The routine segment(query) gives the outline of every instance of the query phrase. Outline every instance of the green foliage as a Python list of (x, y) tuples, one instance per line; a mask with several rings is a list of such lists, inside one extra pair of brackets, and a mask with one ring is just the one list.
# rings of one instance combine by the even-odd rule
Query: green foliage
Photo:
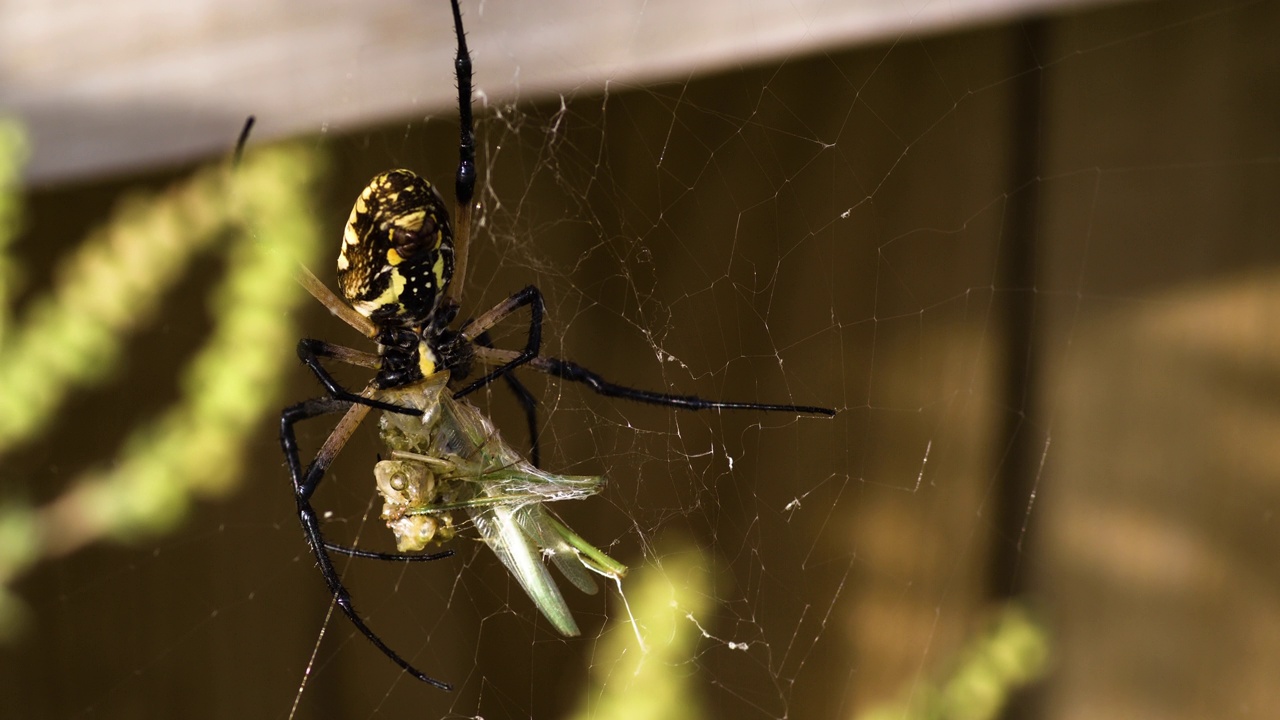
[(5, 590), (14, 578), (36, 563), (106, 538), (123, 539), (170, 530), (181, 521), (193, 497), (223, 495), (239, 478), (246, 435), (258, 427), (256, 421), (279, 406), (276, 390), (290, 355), (279, 350), (292, 345), (296, 334), (289, 320), (303, 293), (292, 279), (298, 262), (310, 262), (319, 246), (311, 186), (322, 170), (315, 154), (295, 148), (275, 148), (251, 154), (234, 170), (224, 165), (203, 170), (160, 194), (136, 196), (121, 203), (114, 216), (62, 261), (54, 289), (33, 301), (20, 326), (10, 327), (8, 306), (14, 272), (6, 251), (17, 226), (19, 173), (25, 144), (13, 124), (0, 124), (0, 454), (42, 433), (72, 391), (105, 381), (124, 353), (130, 333), (146, 323), (195, 257), (204, 251), (226, 252), (228, 271), (210, 301), (215, 330), (182, 373), (182, 399), (154, 421), (134, 429), (118, 455), (71, 482), (47, 505), (32, 508), (0, 497), (0, 634), (14, 625), (16, 602)]
[[(583, 694), (578, 710), (569, 717), (583, 720), (655, 718), (692, 720), (706, 716), (696, 660), (703, 640), (702, 625), (713, 601), (705, 557), (695, 545), (668, 546), (661, 564), (637, 567), (628, 578), (627, 593), (631, 603), (627, 613), (615, 613), (592, 658), (592, 685)], [(1047, 629), (1025, 608), (1015, 602), (1001, 608), (989, 627), (952, 660), (949, 675), (936, 682), (913, 681), (902, 700), (871, 709), (858, 716), (862, 720), (992, 720), (998, 716), (1014, 691), (1044, 677), (1049, 668), (1049, 641)]]
[(913, 683), (909, 699), (875, 709), (861, 716), (863, 720), (990, 720), (997, 717), (1014, 691), (1043, 677), (1049, 668), (1049, 640), (1047, 630), (1027, 609), (1017, 604), (1010, 604), (1003, 608), (986, 633), (972, 642), (962, 653), (949, 677), (936, 684)]
[(600, 642), (592, 660), (592, 683), (572, 718), (598, 720), (652, 718), (667, 720), (695, 719), (707, 716), (699, 695), (696, 657), (703, 635), (696, 619), (711, 611), (712, 597), (710, 575), (706, 567), (707, 559), (695, 544), (681, 544), (664, 551), (661, 565), (644, 565), (628, 577), (626, 600), (630, 601), (625, 613), (618, 613)]

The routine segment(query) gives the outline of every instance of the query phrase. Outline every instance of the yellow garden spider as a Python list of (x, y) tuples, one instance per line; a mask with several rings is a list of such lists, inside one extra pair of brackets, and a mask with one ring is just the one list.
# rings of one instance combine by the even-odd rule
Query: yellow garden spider
[[(523, 365), (567, 381), (582, 383), (601, 395), (682, 409), (758, 410), (831, 416), (835, 411), (813, 406), (712, 401), (615, 385), (577, 363), (540, 354), (544, 300), (537, 287), (530, 285), (486, 312), (451, 328), (459, 312), (471, 227), (476, 170), (471, 100), (472, 71), (458, 0), (451, 0), (457, 45), (456, 68), (461, 134), (453, 225), (439, 191), (408, 169), (378, 174), (357, 198), (345, 229), (336, 268), (345, 305), (306, 270), (300, 281), (334, 313), (378, 343), (376, 355), (309, 338), (299, 341), (297, 354), (324, 386), (327, 394), (284, 408), (281, 417), (281, 439), (305, 536), (336, 604), (357, 629), (385, 655), (417, 679), (446, 690), (452, 687), (421, 672), (391, 649), (360, 617), (330, 558), (330, 553), (393, 561), (428, 561), (451, 556), (452, 550), (431, 554), (369, 552), (325, 542), (312, 498), (329, 465), (371, 409), (384, 410), (383, 436), (393, 455), (374, 470), (385, 502), (383, 516), (396, 534), (399, 550), (422, 550), (428, 540), (451, 536), (447, 511), (462, 508), (547, 617), (567, 636), (578, 632), (540, 558), (547, 553), (576, 586), (589, 592), (595, 588), (583, 568), (615, 578), (626, 570), (584, 542), (544, 509), (541, 503), (598, 493), (602, 479), (562, 476), (541, 472), (535, 398), (511, 372)], [(463, 398), (501, 377), (520, 401), (530, 429), (532, 463), (523, 459), (500, 440), (487, 420)], [(305, 469), (301, 462), (293, 426), (304, 420), (340, 411), (345, 414)], [(531, 314), (525, 347), (519, 351), (493, 348), (486, 332), (526, 306)], [(325, 358), (374, 369), (377, 375), (360, 394), (344, 389), (320, 363)], [(476, 365), (492, 369), (467, 383)]]

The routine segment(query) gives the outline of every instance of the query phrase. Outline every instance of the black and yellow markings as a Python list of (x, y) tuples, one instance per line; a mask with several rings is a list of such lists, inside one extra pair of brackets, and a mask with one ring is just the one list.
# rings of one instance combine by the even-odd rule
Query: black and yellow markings
[(452, 235), (444, 200), (430, 183), (409, 170), (394, 170), (377, 175), (357, 198), (344, 231), (342, 247), (337, 261), (339, 285), (346, 298), (358, 312), (376, 321), (412, 326), (422, 325), (434, 312), (452, 275), (453, 267)]

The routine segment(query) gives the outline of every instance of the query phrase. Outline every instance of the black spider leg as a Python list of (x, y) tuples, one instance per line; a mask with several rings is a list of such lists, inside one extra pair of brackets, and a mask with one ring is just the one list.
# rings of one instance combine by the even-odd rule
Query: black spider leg
[(249, 115), (246, 119), (236, 143), (232, 158), (232, 168), (239, 167), (252, 129), (256, 121), (255, 116)]
[[(502, 377), (509, 389), (516, 398), (525, 414), (530, 438), (531, 452), (530, 460), (534, 467), (541, 468), (540, 459), (540, 439), (537, 415), (537, 399), (517, 377), (512, 372), (505, 372)], [(493, 348), (493, 344), (487, 330), (476, 337), (475, 342), (482, 347)]]
[[(311, 499), (329, 465), (346, 438), (339, 436), (336, 448), (331, 448), (328, 441), (303, 472), (293, 426), (304, 420), (349, 409), (353, 405), (350, 401), (329, 397), (318, 397), (290, 406), (283, 411), (281, 417), (281, 444), (288, 463), (301, 525), (334, 601), (361, 634), (385, 655), (407, 672), (422, 681), (447, 691), (452, 689), (451, 685), (435, 679), (418, 670), (394, 651), (375, 633), (371, 630), (355, 610), (350, 594), (343, 584), (326, 549), (329, 545), (324, 541), (317, 515), (311, 503)], [(343, 431), (349, 436), (354, 427), (343, 428), (341, 423), (329, 440)], [(453, 555), (450, 550), (429, 559), (436, 559)]]
[(713, 401), (689, 395), (679, 395), (643, 390), (615, 384), (606, 380), (596, 373), (574, 362), (557, 358), (542, 356), (528, 362), (531, 367), (561, 379), (584, 384), (600, 395), (630, 400), (643, 403), (689, 410), (717, 409), (722, 410), (748, 410), (834, 416), (836, 410), (814, 406), (737, 402)]
[(387, 553), (361, 550), (353, 547), (345, 546), (325, 541), (324, 546), (327, 551), (356, 558), (398, 562), (418, 562), (438, 560), (453, 556), (456, 553), (452, 550), (447, 550), (436, 553), (427, 554), (417, 553)]
[(420, 415), (421, 411), (411, 408), (371, 399), (350, 391), (337, 382), (321, 363), (320, 358), (324, 357), (341, 359), (351, 351), (347, 348), (316, 339), (302, 338), (297, 347), (298, 356), (324, 386), (331, 398), (353, 404), (365, 405), (371, 408), (408, 415)]
[(537, 357), (540, 350), (542, 321), (545, 307), (543, 296), (535, 286), (530, 285), (511, 296), (505, 301), (480, 317), (464, 325), (461, 332), (466, 337), (477, 337), (524, 305), (530, 307), (530, 324), (525, 348), (513, 359), (453, 394), (454, 399), (460, 399), (485, 386), (500, 376), (505, 376), (517, 367), (525, 364)]
[(455, 60), (455, 68), (459, 99), (460, 141), (460, 162), (456, 177), (455, 198), (459, 207), (468, 207), (472, 199), (477, 178), (475, 163), (475, 138), (471, 104), (472, 84), (472, 63), (466, 43), (458, 0), (451, 0), (457, 40), (457, 52)]
[(694, 396), (654, 392), (616, 384), (574, 362), (547, 356), (539, 356), (544, 305), (543, 297), (538, 289), (531, 285), (513, 295), (505, 302), (463, 327), (462, 334), (467, 337), (476, 331), (468, 326), (475, 326), (485, 331), (524, 305), (529, 305), (531, 313), (528, 338), (525, 349), (514, 358), (455, 393), (454, 398), (459, 399), (486, 385), (500, 375), (505, 377), (517, 367), (527, 364), (543, 372), (565, 380), (584, 384), (600, 395), (656, 405), (689, 410), (717, 409), (722, 410), (746, 410), (834, 416), (835, 410), (816, 406), (716, 401), (707, 400)]
[(457, 81), (460, 129), (459, 160), (455, 181), (455, 207), (453, 217), (454, 244), (453, 261), (453, 274), (442, 300), (442, 308), (455, 310), (460, 304), (461, 293), (466, 279), (467, 258), (472, 229), (473, 197), (477, 178), (474, 124), (471, 104), (472, 86), (472, 63), (465, 36), (458, 0), (451, 0), (457, 45), (455, 61), (455, 76)]
[[(281, 415), (281, 443), (288, 465), (301, 525), (334, 601), (361, 634), (390, 659), (417, 679), (444, 690), (452, 690), (452, 686), (426, 675), (395, 652), (375, 633), (371, 630), (355, 610), (349, 591), (344, 586), (327, 551), (332, 550), (346, 554), (357, 554), (366, 552), (325, 542), (311, 499), (329, 465), (364, 415), (349, 424), (340, 423), (306, 469), (302, 469), (294, 427), (298, 422), (323, 415), (349, 410), (354, 404), (405, 414), (419, 414), (416, 410), (370, 399), (350, 392), (337, 383), (319, 363), (319, 356), (341, 357), (345, 348), (316, 340), (303, 339), (299, 344), (298, 351), (301, 358), (326, 387), (331, 395), (311, 399), (286, 408)], [(453, 550), (420, 557), (422, 561), (439, 559), (453, 555)]]

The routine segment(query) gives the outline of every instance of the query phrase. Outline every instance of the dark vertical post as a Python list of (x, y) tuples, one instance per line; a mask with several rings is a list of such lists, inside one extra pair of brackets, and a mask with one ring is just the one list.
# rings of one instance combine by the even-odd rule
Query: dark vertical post
[[(1011, 98), (1011, 145), (1009, 175), (1010, 196), (995, 285), (1001, 296), (1001, 323), (1006, 341), (1003, 351), (1003, 395), (1009, 408), (995, 451), (1000, 457), (993, 517), (994, 533), (987, 593), (998, 602), (1021, 595), (1028, 588), (1024, 565), (1030, 556), (1036, 517), (1031, 511), (1046, 441), (1041, 422), (1038, 391), (1040, 355), (1037, 318), (1037, 226), (1040, 209), (1040, 174), (1044, 100), (1042, 67), (1048, 21), (1032, 19), (1016, 26), (1011, 68), (1018, 73)], [(1035, 689), (1031, 688), (1016, 692), (1002, 714), (1006, 720), (1036, 716)]]

